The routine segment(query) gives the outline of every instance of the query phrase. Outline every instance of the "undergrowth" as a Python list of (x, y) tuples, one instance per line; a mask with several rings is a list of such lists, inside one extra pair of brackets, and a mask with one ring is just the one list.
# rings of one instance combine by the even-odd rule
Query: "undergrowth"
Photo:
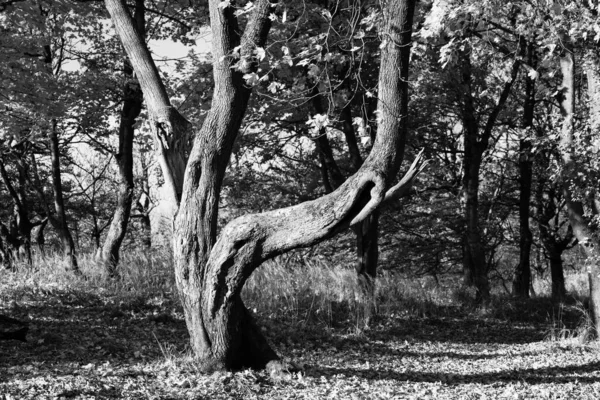
[[(540, 279), (535, 280), (537, 297), (524, 301), (512, 299), (506, 296), (494, 296), (491, 305), (484, 310), (477, 307), (472, 290), (461, 288), (460, 275), (437, 277), (415, 277), (380, 269), (376, 287), (377, 318), (449, 318), (473, 314), (477, 318), (493, 318), (510, 321), (535, 321), (548, 325), (548, 341), (587, 341), (591, 335), (592, 324), (581, 295), (586, 289), (581, 287), (586, 281), (576, 274), (567, 276), (567, 287), (574, 294), (561, 304), (553, 303), (549, 297), (549, 285)], [(291, 327), (337, 328), (344, 327), (355, 333), (362, 332), (360, 316), (365, 304), (358, 286), (355, 270), (345, 266), (326, 263), (317, 258), (305, 259), (298, 257), (283, 256), (267, 262), (253, 274), (244, 286), (242, 296), (249, 309), (262, 320), (284, 320)], [(122, 305), (130, 310), (169, 303), (177, 318), (182, 318), (177, 296), (171, 256), (168, 252), (130, 252), (122, 255), (118, 279), (109, 278), (96, 258), (89, 254), (79, 255), (80, 276), (68, 270), (68, 263), (57, 254), (35, 255), (32, 266), (17, 263), (15, 271), (3, 273), (0, 300), (5, 304), (18, 305), (19, 293), (38, 290), (78, 292), (82, 296), (101, 296), (104, 301)]]

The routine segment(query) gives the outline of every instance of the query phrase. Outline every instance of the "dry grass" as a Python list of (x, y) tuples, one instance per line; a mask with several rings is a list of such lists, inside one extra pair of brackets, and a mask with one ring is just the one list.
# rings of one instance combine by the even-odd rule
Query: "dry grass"
[[(480, 315), (509, 320), (517, 319), (526, 313), (528, 318), (542, 319), (549, 323), (548, 339), (555, 341), (568, 340), (586, 340), (589, 336), (591, 321), (581, 299), (585, 299), (587, 292), (587, 275), (571, 273), (566, 276), (567, 288), (576, 300), (567, 305), (553, 305), (550, 301), (550, 284), (547, 279), (534, 279), (534, 288), (537, 300), (531, 300), (529, 305), (515, 303), (505, 296), (495, 298), (491, 307), (482, 314), (472, 302), (474, 294), (460, 287), (460, 276), (428, 277), (414, 277), (381, 270), (376, 285), (378, 316), (384, 318), (403, 316), (420, 317), (439, 317), (476, 312)], [(281, 257), (267, 262), (252, 275), (243, 289), (243, 298), (249, 308), (259, 316), (269, 318), (283, 318), (292, 325), (329, 327), (344, 325), (359, 332), (359, 320), (364, 304), (354, 269), (326, 263), (317, 257), (304, 259), (296, 254)], [(116, 302), (139, 303), (167, 300), (177, 308), (177, 297), (171, 255), (167, 252), (140, 252), (128, 252), (122, 256), (118, 279), (110, 279), (94, 256), (87, 254), (78, 256), (82, 275), (76, 275), (67, 269), (68, 263), (57, 254), (50, 254), (44, 257), (35, 256), (33, 266), (18, 264), (15, 272), (4, 274), (4, 286), (12, 289), (0, 294), (0, 300), (10, 302), (14, 291), (38, 289), (66, 289), (83, 293), (97, 293)], [(574, 315), (578, 322), (573, 324)]]

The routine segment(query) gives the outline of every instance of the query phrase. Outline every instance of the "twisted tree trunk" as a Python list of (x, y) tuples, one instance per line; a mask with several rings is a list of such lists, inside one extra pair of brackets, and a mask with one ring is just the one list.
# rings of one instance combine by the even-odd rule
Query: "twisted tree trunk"
[[(254, 49), (264, 46), (270, 25), (271, 3), (267, 0), (257, 0), (242, 35), (233, 8), (220, 6), (220, 0), (209, 0), (213, 47), (214, 101), (201, 129), (195, 137), (187, 165), (179, 209), (175, 219), (173, 244), (177, 285), (183, 305), (192, 349), (207, 370), (238, 368), (246, 366), (263, 367), (278, 358), (254, 323), (240, 296), (243, 285), (252, 272), (264, 261), (293, 249), (312, 245), (364, 220), (386, 199), (405, 191), (422, 167), (421, 158), (417, 159), (405, 179), (390, 189), (391, 184), (400, 166), (407, 134), (408, 67), (415, 0), (392, 0), (384, 5), (385, 26), (382, 33), (385, 40), (382, 46), (379, 92), (379, 115), (381, 120), (373, 149), (359, 171), (333, 192), (319, 199), (282, 209), (241, 217), (228, 224), (216, 240), (217, 211), (222, 182), (232, 148), (244, 115), (251, 90), (244, 85), (243, 75), (255, 69)], [(135, 33), (123, 16), (125, 8), (121, 0), (105, 0), (136, 72), (153, 74), (152, 69), (147, 69), (132, 56), (143, 43), (138, 39), (130, 40)], [(155, 93), (158, 86), (153, 78), (147, 81), (140, 76), (142, 88), (150, 105), (158, 98), (147, 96), (147, 90)], [(241, 61), (234, 70), (230, 54), (238, 45)]]

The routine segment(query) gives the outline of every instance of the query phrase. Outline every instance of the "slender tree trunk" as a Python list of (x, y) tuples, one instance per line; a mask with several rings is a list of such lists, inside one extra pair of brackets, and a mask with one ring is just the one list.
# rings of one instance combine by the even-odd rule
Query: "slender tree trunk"
[(482, 234), (479, 224), (479, 201), (478, 197), (479, 189), (479, 171), (480, 161), (472, 158), (467, 155), (467, 147), (465, 144), (465, 174), (463, 180), (465, 203), (465, 210), (466, 228), (464, 242), (463, 264), (465, 275), (465, 284), (476, 287), (476, 302), (479, 304), (487, 304), (489, 301), (489, 285), (487, 273), (487, 265), (484, 245), (482, 239)]
[(513, 295), (524, 298), (528, 298), (531, 281), (531, 273), (530, 260), (531, 248), (533, 239), (529, 224), (529, 207), (531, 196), (532, 175), (531, 144), (528, 139), (521, 139), (520, 144), (520, 153), (519, 168), (520, 172), (519, 181), (520, 190), (519, 203), (519, 231), (520, 235), (519, 244), (519, 263), (517, 266), (513, 282)]
[[(529, 289), (531, 285), (531, 269), (530, 262), (532, 241), (533, 240), (529, 222), (530, 214), (530, 207), (533, 172), (533, 155), (531, 152), (531, 138), (524, 137), (520, 141), (519, 164), (519, 231), (520, 235), (519, 240), (519, 263), (516, 269), (513, 284), (513, 295), (525, 298), (529, 298)], [(525, 96), (523, 122), (523, 127), (530, 135), (532, 131), (535, 107), (535, 80), (527, 76), (525, 84)], [(530, 42), (527, 47), (527, 58), (530, 65), (535, 68), (533, 46)]]
[(379, 211), (376, 210), (354, 229), (356, 236), (357, 260), (356, 267), (358, 282), (362, 297), (362, 305), (359, 305), (358, 310), (357, 323), (360, 328), (367, 328), (373, 315), (377, 314), (376, 291), (376, 282), (379, 253), (378, 245), (379, 229)]
[(49, 143), (51, 155), (51, 167), (52, 183), (54, 195), (56, 216), (55, 221), (55, 225), (61, 240), (63, 251), (69, 261), (70, 268), (74, 271), (79, 272), (74, 242), (67, 222), (67, 218), (63, 196), (61, 175), (59, 145), (56, 127), (56, 121), (52, 121), (52, 127), (49, 131)]
[(463, 268), (465, 285), (476, 287), (476, 302), (484, 304), (489, 303), (489, 285), (487, 277), (487, 266), (481, 230), (479, 224), (479, 174), (483, 153), (487, 148), (487, 143), (484, 147), (480, 141), (479, 126), (476, 116), (474, 101), (472, 95), (472, 78), (470, 54), (470, 49), (465, 48), (461, 53), (461, 69), (463, 92), (462, 116), (464, 128), (463, 142), (464, 146), (464, 152), (463, 165), (464, 173), (462, 181), (464, 204), (465, 231), (463, 241)]
[(145, 214), (140, 217), (140, 220), (142, 228), (142, 244), (144, 248), (144, 249), (149, 250), (152, 248), (151, 231), (151, 222), (150, 218), (148, 214)]
[[(115, 276), (118, 263), (121, 244), (127, 232), (133, 200), (134, 188), (133, 165), (133, 152), (134, 126), (142, 108), (143, 96), (140, 85), (134, 76), (132, 67), (126, 57), (124, 61), (124, 70), (126, 81), (123, 90), (123, 105), (121, 113), (121, 119), (118, 133), (119, 143), (119, 150), (116, 156), (119, 174), (119, 182), (116, 208), (102, 249), (102, 256), (105, 269), (110, 276)], [(140, 35), (144, 36), (145, 27), (144, 8), (144, 0), (137, 0), (135, 15), (136, 27)]]
[(143, 156), (141, 154), (140, 159), (142, 169), (141, 193), (136, 203), (136, 207), (138, 212), (138, 216), (142, 230), (142, 244), (145, 249), (150, 250), (152, 246), (152, 242), (151, 221), (150, 217), (151, 203), (149, 195), (150, 190), (148, 184), (148, 166), (145, 161)]
[[(315, 141), (319, 154), (322, 166), (326, 171), (328, 177), (328, 181), (326, 185), (326, 191), (329, 193), (342, 184), (346, 180), (338, 165), (333, 154), (333, 150), (327, 134), (327, 129), (324, 127), (319, 130), (318, 135)], [(322, 97), (315, 85), (311, 93), (313, 108), (317, 114), (325, 115), (327, 111), (322, 104)]]
[[(377, 313), (376, 290), (378, 260), (379, 258), (379, 221), (380, 211), (375, 211), (358, 226), (353, 229), (356, 236), (357, 260), (356, 268), (358, 281), (359, 286), (362, 292), (364, 303), (359, 311), (357, 322), (358, 326), (364, 327), (368, 327), (372, 316)], [(341, 110), (342, 126), (342, 130), (345, 137), (354, 171), (358, 171), (363, 164), (363, 160), (358, 145), (354, 128), (352, 122), (350, 104), (348, 104)]]

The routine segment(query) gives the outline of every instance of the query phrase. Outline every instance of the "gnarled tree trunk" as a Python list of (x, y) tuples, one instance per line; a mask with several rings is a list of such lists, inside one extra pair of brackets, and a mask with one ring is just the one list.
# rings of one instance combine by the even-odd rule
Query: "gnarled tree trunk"
[[(403, 152), (406, 135), (407, 97), (407, 76), (409, 48), (414, 2), (390, 1), (386, 14), (394, 16), (387, 20), (385, 34), (389, 40), (382, 50), (379, 94), (381, 123), (374, 148), (360, 170), (333, 192), (319, 199), (284, 209), (238, 218), (226, 226), (212, 249), (206, 262), (200, 258), (203, 248), (193, 241), (193, 235), (185, 235), (186, 222), (194, 216), (187, 206), (192, 205), (197, 210), (200, 205), (188, 200), (188, 189), (195, 187), (187, 183), (176, 223), (175, 254), (179, 256), (177, 270), (179, 283), (186, 297), (187, 318), (197, 330), (193, 333), (192, 346), (197, 354), (210, 366), (220, 368), (251, 366), (262, 366), (277, 358), (248, 318), (248, 313), (240, 297), (241, 290), (247, 278), (263, 261), (295, 248), (308, 246), (332, 236), (351, 225), (359, 224), (383, 201), (387, 188), (398, 169)], [(211, 180), (217, 184), (221, 178), (214, 173)], [(194, 305), (199, 305), (193, 314), (190, 308)], [(207, 187), (197, 186), (203, 193)], [(219, 17), (210, 13), (213, 20)]]
[[(252, 272), (264, 261), (295, 248), (310, 246), (336, 234), (349, 226), (359, 224), (388, 197), (403, 191), (421, 169), (420, 159), (399, 184), (389, 189), (401, 163), (406, 137), (408, 62), (415, 0), (392, 0), (385, 4), (385, 43), (382, 47), (379, 92), (379, 115), (381, 120), (373, 149), (360, 170), (333, 192), (319, 199), (283, 209), (238, 218), (227, 225), (216, 241), (216, 222), (221, 185), (232, 147), (245, 112), (251, 89), (244, 85), (243, 75), (254, 69), (253, 50), (265, 44), (270, 22), (271, 3), (267, 0), (257, 0), (242, 35), (232, 7), (221, 7), (219, 0), (209, 0), (209, 7), (213, 38), (214, 78), (215, 84), (212, 107), (194, 141), (187, 165), (180, 205), (176, 216), (173, 242), (176, 278), (185, 313), (192, 349), (206, 369), (237, 368), (247, 366), (262, 367), (278, 358), (254, 323), (240, 296), (243, 285)], [(124, 42), (144, 43), (129, 40), (132, 30), (123, 16), (124, 4), (119, 0), (106, 0), (107, 6), (140, 80), (145, 95), (156, 88), (155, 81), (146, 86), (142, 70), (132, 55), (135, 49)], [(228, 56), (238, 45), (242, 62), (237, 70), (232, 67), (233, 60)]]

